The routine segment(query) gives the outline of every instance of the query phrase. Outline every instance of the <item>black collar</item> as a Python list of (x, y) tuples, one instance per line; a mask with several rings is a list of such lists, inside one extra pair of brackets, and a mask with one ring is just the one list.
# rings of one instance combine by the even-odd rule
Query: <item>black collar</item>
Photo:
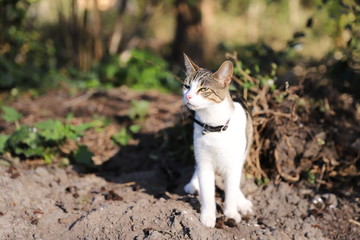
[(202, 134), (204, 135), (209, 132), (220, 132), (225, 131), (227, 130), (230, 119), (224, 124), (226, 125), (214, 126), (210, 126), (205, 123), (203, 123), (199, 121), (192, 115), (190, 115), (189, 118), (190, 119), (203, 128)]

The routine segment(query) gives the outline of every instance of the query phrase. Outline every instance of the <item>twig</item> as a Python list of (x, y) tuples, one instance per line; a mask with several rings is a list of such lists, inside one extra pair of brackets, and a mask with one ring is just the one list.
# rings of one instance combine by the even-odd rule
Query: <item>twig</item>
[[(328, 182), (325, 181), (320, 179), (316, 179), (316, 181), (317, 183), (322, 185), (326, 185), (326, 187), (330, 188), (334, 185), (332, 183)], [(317, 189), (318, 191), (318, 188)]]
[(118, 185), (123, 186), (129, 186), (136, 185), (136, 182), (132, 181), (133, 182), (128, 182), (120, 184)]
[(292, 176), (282, 171), (279, 161), (279, 154), (276, 148), (274, 151), (275, 161), (275, 163), (277, 170), (280, 175), (281, 176), (287, 180), (291, 182), (297, 182), (300, 178), (300, 174), (298, 173), (296, 173), (296, 176)]
[(72, 106), (70, 105), (75, 105), (79, 103), (87, 100), (91, 97), (96, 93), (98, 92), (94, 90), (90, 90), (84, 94), (77, 97), (66, 102), (65, 105), (67, 107)]
[(290, 114), (285, 113), (276, 111), (268, 110), (260, 110), (262, 111), (257, 111), (251, 114), (254, 116), (262, 115), (263, 114), (267, 115), (269, 114), (282, 117), (289, 118), (287, 119), (292, 119), (292, 115)]
[(360, 227), (360, 222), (357, 221), (353, 219), (349, 219), (349, 222), (354, 224)]
[(71, 224), (70, 223), (69, 230), (72, 230), (75, 225), (86, 217), (91, 213), (97, 210), (97, 209), (94, 208), (92, 209), (79, 217), (78, 219)]
[(225, 54), (228, 55), (226, 56), (234, 60), (239, 71), (249, 82), (253, 84), (254, 82), (254, 78), (252, 77), (243, 70), (240, 65), (240, 62), (237, 57), (237, 53), (235, 52), (232, 54), (228, 54), (230, 53)]
[(64, 213), (68, 213), (67, 209), (65, 208), (63, 202), (59, 201), (58, 200), (55, 204), (55, 206), (59, 207), (63, 212)]
[(319, 179), (317, 179), (317, 183), (316, 190), (318, 191), (321, 185), (322, 183), (323, 185), (323, 180), (321, 179), (323, 179), (326, 168), (325, 163), (322, 167), (321, 173)]

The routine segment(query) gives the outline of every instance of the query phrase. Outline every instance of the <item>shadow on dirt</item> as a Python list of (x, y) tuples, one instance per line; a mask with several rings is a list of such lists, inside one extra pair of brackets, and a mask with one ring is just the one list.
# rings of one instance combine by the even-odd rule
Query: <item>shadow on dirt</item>
[[(181, 97), (176, 95), (164, 94), (155, 91), (143, 92), (139, 92), (131, 91), (125, 88), (120, 88), (107, 91), (106, 93), (93, 94), (86, 103), (84, 102), (75, 106), (73, 110), (76, 114), (80, 111), (85, 115), (89, 115), (94, 114), (94, 110), (89, 109), (89, 106), (94, 106), (95, 112), (112, 119), (114, 123), (121, 128), (127, 128), (134, 124), (141, 125), (141, 132), (132, 135), (133, 142), (124, 146), (121, 146), (119, 151), (106, 159), (96, 170), (96, 174), (101, 177), (110, 182), (125, 184), (129, 184), (135, 191), (142, 190), (157, 198), (166, 197), (166, 192), (185, 194), (183, 193), (182, 188), (193, 172), (193, 154), (189, 147), (192, 145), (192, 130), (189, 122), (184, 121), (186, 113), (181, 108), (182, 104)], [(135, 102), (146, 101), (148, 105), (146, 109), (140, 109), (140, 111), (147, 111), (147, 116), (143, 119), (138, 119), (138, 122), (129, 116), (130, 111), (136, 109)], [(97, 111), (101, 108), (101, 112)]]
[(167, 128), (155, 133), (138, 134), (134, 136), (138, 141), (138, 144), (125, 146), (101, 166), (98, 175), (111, 182), (122, 183), (131, 183), (134, 190), (143, 189), (148, 193), (157, 198), (166, 198), (166, 192), (184, 194), (182, 189), (186, 182), (190, 179), (193, 172), (193, 164), (194, 160), (192, 151), (190, 151), (191, 142), (191, 127), (189, 123), (185, 125), (176, 125), (173, 127)]

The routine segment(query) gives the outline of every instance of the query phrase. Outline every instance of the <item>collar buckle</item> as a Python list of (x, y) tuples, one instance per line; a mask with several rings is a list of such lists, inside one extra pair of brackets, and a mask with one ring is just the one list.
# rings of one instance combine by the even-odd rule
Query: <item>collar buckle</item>
[(220, 132), (225, 131), (226, 131), (228, 127), (228, 123), (224, 125), (223, 125), (221, 129), (220, 128)]

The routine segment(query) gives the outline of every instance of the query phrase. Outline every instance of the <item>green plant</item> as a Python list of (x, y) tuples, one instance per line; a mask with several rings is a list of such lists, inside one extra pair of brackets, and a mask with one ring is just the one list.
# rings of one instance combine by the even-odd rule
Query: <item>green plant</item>
[(1, 78), (0, 85), (0, 89), (10, 89), (14, 87), (29, 88), (29, 87), (50, 86), (58, 74), (54, 71), (56, 63), (54, 54), (55, 48), (52, 41), (48, 39), (42, 41), (41, 34), (30, 27), (34, 21), (26, 14), (34, 0), (20, 0), (6, 1), (0, 0), (0, 13), (1, 17), (0, 26), (0, 47), (1, 51), (0, 58), (0, 74)]
[(131, 106), (128, 112), (128, 114), (131, 120), (135, 121), (137, 120), (142, 121), (147, 117), (149, 109), (149, 102), (145, 100), (132, 100), (131, 102)]
[(316, 177), (314, 173), (310, 170), (306, 170), (308, 171), (304, 171), (304, 176), (307, 181), (312, 184), (315, 184), (316, 182)]
[[(91, 122), (75, 125), (68, 123), (64, 123), (59, 120), (54, 120), (50, 119), (35, 124), (31, 127), (23, 125), (18, 127), (12, 134), (8, 136), (3, 134), (0, 135), (0, 154), (7, 152), (9, 152), (13, 155), (28, 158), (40, 157), (44, 159), (46, 163), (51, 163), (56, 156), (64, 155), (61, 151), (60, 147), (67, 141), (78, 141), (89, 128), (99, 128), (101, 124), (98, 119)], [(94, 167), (91, 158), (93, 156), (86, 146), (78, 145), (78, 148), (70, 153), (66, 154), (66, 157), (73, 158), (76, 163), (84, 164), (88, 167)], [(22, 115), (16, 114), (12, 110), (8, 111), (2, 117), (12, 121), (18, 120)]]
[(122, 128), (119, 132), (113, 135), (112, 140), (117, 144), (118, 144), (122, 146), (126, 146), (131, 139), (132, 137), (128, 132), (126, 129), (127, 128)]
[(77, 163), (85, 165), (85, 166), (90, 168), (94, 168), (95, 166), (92, 160), (92, 158), (94, 155), (88, 148), (87, 146), (83, 145), (79, 145), (77, 150), (74, 151), (74, 161)]
[(0, 135), (0, 153), (4, 152), (5, 150), (6, 143), (9, 137), (7, 135), (1, 134)]
[(72, 67), (65, 70), (65, 74), (68, 79), (74, 79), (77, 81), (68, 81), (70, 85), (74, 86), (81, 89), (96, 88), (110, 88), (125, 85), (130, 88), (140, 90), (157, 89), (164, 92), (179, 92), (179, 84), (174, 74), (168, 70), (168, 63), (160, 57), (149, 51), (141, 50), (133, 50), (129, 59), (125, 61), (119, 61), (119, 56), (106, 56), (100, 61), (96, 63), (86, 72), (80, 70)]
[(269, 182), (270, 181), (269, 178), (260, 178), (256, 179), (257, 186), (258, 184), (259, 186), (262, 185), (267, 185)]
[(11, 107), (6, 106), (2, 106), (1, 109), (2, 109), (2, 113), (1, 118), (5, 120), (6, 122), (15, 123), (17, 129), (20, 126), (18, 121), (22, 116), (22, 114), (20, 113), (15, 109)]
[(114, 134), (112, 138), (113, 142), (117, 144), (122, 146), (126, 146), (133, 137), (133, 134), (135, 134), (139, 132), (141, 128), (139, 125), (131, 125), (130, 127), (126, 128), (125, 127), (121, 129), (118, 133)]
[(179, 90), (179, 84), (177, 81), (175, 76), (168, 70), (168, 63), (163, 59), (157, 56), (149, 51), (140, 50), (132, 50), (130, 59), (127, 62), (121, 63), (120, 74), (119, 73), (120, 84), (123, 85), (124, 84), (132, 88), (141, 90), (154, 89), (158, 89), (166, 92), (171, 91), (175, 91), (175, 92)]
[(41, 138), (34, 128), (31, 128), (26, 126), (22, 126), (19, 128), (10, 135), (6, 143), (5, 151), (9, 151), (14, 155), (18, 155), (28, 157), (45, 157), (47, 148), (44, 145)]
[(67, 124), (69, 123), (63, 123), (59, 120), (52, 120), (51, 119), (41, 122), (35, 124), (35, 126), (38, 130), (40, 136), (41, 136), (47, 141), (53, 141), (53, 142), (58, 144), (65, 140), (66, 139), (75, 140), (83, 135), (85, 131), (86, 130), (94, 125), (94, 122), (81, 124), (77, 125)]

